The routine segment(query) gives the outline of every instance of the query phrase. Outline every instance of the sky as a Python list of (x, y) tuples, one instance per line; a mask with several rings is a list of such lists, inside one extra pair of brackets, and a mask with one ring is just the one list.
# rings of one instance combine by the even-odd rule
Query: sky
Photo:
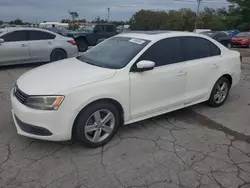
[[(0, 0), (0, 20), (7, 21), (13, 20), (19, 18), (25, 21), (32, 22), (55, 21), (59, 21), (65, 18), (70, 18), (68, 11), (74, 11), (78, 12), (80, 18), (84, 18), (88, 20), (92, 20), (98, 16), (99, 16), (103, 19), (107, 19), (107, 8), (111, 6), (110, 13), (110, 20), (114, 20), (116, 21), (123, 20), (127, 20), (137, 11), (141, 9), (162, 10), (169, 10), (173, 9), (177, 10), (181, 8), (189, 8), (195, 11), (197, 6), (197, 0)], [(203, 3), (201, 5), (201, 11), (204, 7), (217, 8), (227, 7), (228, 5), (226, 0), (203, 0)]]

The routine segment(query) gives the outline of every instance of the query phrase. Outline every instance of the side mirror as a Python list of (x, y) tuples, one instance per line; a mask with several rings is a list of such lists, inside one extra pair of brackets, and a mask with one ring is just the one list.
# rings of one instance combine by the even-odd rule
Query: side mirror
[(0, 38), (0, 44), (4, 43), (4, 39)]
[(137, 70), (141, 71), (141, 72), (150, 70), (154, 69), (155, 65), (155, 62), (146, 60), (143, 60), (141, 61), (136, 64)]

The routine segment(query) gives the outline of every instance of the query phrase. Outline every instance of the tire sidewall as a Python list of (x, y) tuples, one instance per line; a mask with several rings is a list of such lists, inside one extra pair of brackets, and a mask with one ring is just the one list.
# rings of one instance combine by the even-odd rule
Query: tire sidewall
[[(67, 58), (67, 54), (62, 50), (58, 49), (55, 50), (54, 49), (51, 55), (51, 62), (57, 61)], [(58, 58), (58, 54), (60, 54), (60, 52), (63, 57), (63, 58), (59, 59), (61, 58)]]
[[(230, 88), (231, 87), (230, 84), (229, 80), (225, 77), (221, 77), (215, 84), (213, 88), (208, 102), (209, 102), (209, 105), (213, 107), (218, 107), (224, 104), (227, 99), (229, 94)], [(227, 83), (228, 89), (225, 99), (220, 103), (216, 103), (216, 100), (215, 102), (214, 97), (218, 84), (221, 84), (223, 82)]]
[[(77, 43), (78, 48), (79, 52), (86, 52), (88, 48), (88, 43), (84, 40), (79, 40)], [(85, 46), (84, 50), (83, 48), (82, 50), (79, 46), (82, 44), (86, 45)]]
[[(119, 113), (115, 106), (111, 103), (107, 102), (98, 102), (96, 103), (91, 105), (87, 107), (83, 110), (81, 111), (76, 120), (74, 127), (74, 135), (77, 140), (87, 147), (89, 147), (93, 148), (101, 146), (105, 144), (113, 137), (116, 132), (117, 128), (120, 126), (121, 118)], [(106, 109), (110, 111), (114, 114), (115, 118), (115, 125), (112, 133), (104, 140), (100, 142), (96, 143), (90, 141), (86, 138), (85, 133), (85, 128), (86, 122), (91, 115), (95, 112), (102, 109)]]

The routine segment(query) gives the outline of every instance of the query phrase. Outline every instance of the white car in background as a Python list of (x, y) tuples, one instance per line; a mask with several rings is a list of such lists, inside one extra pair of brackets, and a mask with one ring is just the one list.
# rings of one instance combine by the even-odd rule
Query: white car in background
[(193, 33), (179, 32), (151, 32), (146, 34), (140, 33), (126, 33), (118, 35), (104, 41), (80, 56), (60, 61), (39, 67), (24, 74), (17, 80), (16, 85), (11, 94), (12, 108), (12, 113), (18, 134), (39, 139), (57, 141), (69, 140), (73, 136), (89, 147), (98, 147), (108, 142), (115, 133), (118, 127), (172, 111), (206, 101), (213, 107), (221, 106), (227, 98), (230, 88), (239, 83), (241, 71), (241, 59), (239, 53), (228, 49), (209, 37)]
[(17, 64), (39, 62), (44, 62), (55, 61), (71, 57), (78, 56), (78, 49), (75, 41), (71, 38), (62, 36), (53, 32), (47, 30), (36, 28), (8, 28), (0, 30), (0, 66), (5, 65)]

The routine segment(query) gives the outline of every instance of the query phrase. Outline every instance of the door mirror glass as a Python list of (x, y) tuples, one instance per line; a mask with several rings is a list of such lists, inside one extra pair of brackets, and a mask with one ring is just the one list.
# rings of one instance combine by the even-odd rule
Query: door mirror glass
[(0, 38), (0, 44), (4, 43), (4, 39)]
[(155, 62), (146, 60), (143, 60), (139, 62), (136, 64), (138, 70), (142, 71), (146, 71), (154, 69), (155, 65)]

